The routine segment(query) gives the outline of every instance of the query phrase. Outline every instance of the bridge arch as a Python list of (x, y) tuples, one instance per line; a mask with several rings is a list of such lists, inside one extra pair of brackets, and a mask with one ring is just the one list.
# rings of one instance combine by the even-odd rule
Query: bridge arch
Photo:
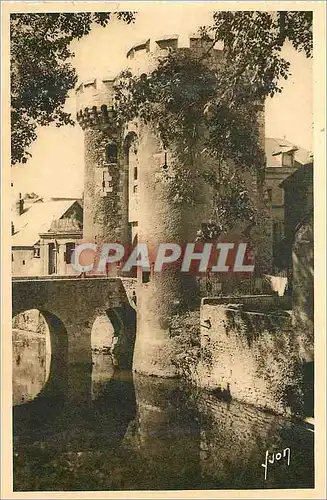
[(48, 379), (43, 391), (42, 392), (42, 396), (49, 397), (66, 397), (68, 384), (68, 335), (66, 327), (59, 317), (49, 311), (41, 310), (42, 315), (45, 319), (49, 329), (51, 346), (51, 354), (50, 371)]
[[(46, 374), (43, 386), (40, 391), (32, 400), (44, 398), (64, 398), (67, 392), (68, 366), (68, 337), (66, 327), (58, 316), (47, 310), (35, 308), (32, 310), (15, 310), (12, 315), (13, 320), (20, 315), (33, 311), (38, 311), (47, 326), (49, 339), (50, 347), (48, 354), (50, 358), (49, 369)], [(24, 320), (20, 325), (22, 331), (24, 328)]]
[(78, 408), (91, 405), (92, 369), (92, 355), (91, 334), (93, 322), (99, 313), (108, 311), (116, 326), (116, 335), (118, 341), (114, 348), (118, 367), (131, 369), (132, 363), (135, 335), (135, 311), (129, 301), (131, 287), (129, 282), (125, 286), (121, 278), (105, 278), (101, 277), (89, 278), (27, 278), (13, 279), (12, 294), (12, 315), (31, 309), (38, 309), (44, 315), (49, 326), (53, 348), (52, 359), (51, 375), (40, 397), (52, 394), (61, 394), (71, 407)]
[(92, 358), (95, 352), (103, 351), (108, 353), (112, 356), (113, 364), (118, 368), (127, 369), (131, 368), (133, 355), (136, 331), (136, 311), (128, 304), (121, 304), (123, 305), (97, 310), (91, 322), (92, 324), (91, 336)]

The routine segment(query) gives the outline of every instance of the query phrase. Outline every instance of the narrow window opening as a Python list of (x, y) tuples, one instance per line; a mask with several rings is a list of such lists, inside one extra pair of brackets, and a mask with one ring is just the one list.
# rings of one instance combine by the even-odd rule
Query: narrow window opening
[(35, 258), (40, 258), (40, 248), (41, 247), (38, 246), (34, 247), (34, 251), (33, 256)]
[(106, 196), (109, 193), (113, 191), (112, 177), (109, 173), (107, 169), (104, 169), (102, 173), (102, 196)]
[(75, 248), (75, 243), (66, 243), (65, 256), (65, 260), (66, 264), (71, 264), (72, 260), (72, 255)]
[(118, 152), (117, 145), (114, 143), (109, 143), (106, 147), (106, 161), (109, 163), (117, 163), (117, 156)]

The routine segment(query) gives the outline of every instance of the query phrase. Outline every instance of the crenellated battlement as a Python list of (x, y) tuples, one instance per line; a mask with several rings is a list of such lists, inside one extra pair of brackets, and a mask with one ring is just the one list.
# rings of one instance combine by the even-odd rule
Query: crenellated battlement
[[(139, 42), (130, 48), (127, 53), (127, 59), (132, 60), (137, 56), (146, 54), (159, 52), (164, 50), (189, 49), (193, 51), (199, 51), (208, 50), (213, 44), (213, 39), (205, 39), (196, 34), (192, 35), (187, 38), (182, 37), (177, 34), (169, 34), (153, 39), (150, 38)], [(215, 53), (222, 53), (223, 51), (216, 48), (212, 50)]]
[(76, 98), (77, 119), (83, 129), (86, 127), (104, 125), (108, 124), (113, 119), (114, 93), (113, 87), (115, 79), (114, 75), (105, 77), (99, 78), (94, 78), (80, 82), (75, 92)]
[(113, 106), (108, 107), (106, 104), (102, 104), (100, 108), (96, 106), (94, 106), (90, 109), (87, 107), (77, 112), (76, 117), (79, 124), (84, 131), (90, 128), (94, 128), (104, 130), (110, 128), (111, 132), (113, 133), (117, 132), (119, 128), (119, 124), (116, 118), (116, 113)]
[[(75, 90), (76, 98), (77, 120), (83, 129), (94, 127), (112, 125), (114, 116), (114, 92), (113, 88), (115, 83), (116, 75), (111, 75), (104, 77), (96, 77), (86, 80), (80, 82)], [(154, 69), (158, 62), (158, 58), (162, 57), (172, 50), (178, 50), (191, 51), (200, 55), (212, 48), (213, 40), (205, 40), (198, 35), (192, 35), (186, 38), (176, 34), (170, 34), (153, 39), (149, 38), (139, 42), (129, 49), (127, 53), (127, 62), (126, 67), (130, 68), (134, 74), (148, 73)], [(215, 48), (210, 52), (212, 60), (216, 63), (220, 61), (223, 56), (223, 51)]]
[(200, 36), (196, 34), (190, 36), (186, 38), (176, 34), (169, 34), (153, 39), (149, 38), (141, 41), (131, 47), (128, 51), (126, 55), (128, 61), (128, 65), (136, 75), (143, 72), (147, 73), (153, 70), (157, 64), (158, 58), (164, 56), (173, 50), (180, 50), (192, 52), (197, 54), (200, 56), (210, 49), (212, 48), (210, 55), (212, 60), (217, 63), (223, 58), (223, 49), (213, 48), (212, 49), (213, 40), (209, 39), (204, 39)]

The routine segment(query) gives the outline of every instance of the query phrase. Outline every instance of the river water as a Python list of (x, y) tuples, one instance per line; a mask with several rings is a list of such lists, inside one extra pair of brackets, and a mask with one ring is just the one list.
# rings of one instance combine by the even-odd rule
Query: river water
[[(145, 377), (115, 368), (109, 354), (93, 351), (90, 400), (78, 409), (63, 397), (52, 398), (40, 397), (49, 373), (50, 362), (44, 339), (24, 332), (15, 332), (13, 339), (14, 469), (14, 490), (19, 491), (58, 491), (80, 490), (97, 491), (120, 490), (173, 490), (283, 488), (311, 488), (314, 482), (313, 451), (314, 432), (309, 424), (284, 418), (235, 401), (225, 400), (216, 394), (197, 389), (175, 380), (163, 380), (153, 377)], [(264, 467), (267, 450), (271, 461)], [(287, 447), (290, 451), (290, 462), (284, 452)]]

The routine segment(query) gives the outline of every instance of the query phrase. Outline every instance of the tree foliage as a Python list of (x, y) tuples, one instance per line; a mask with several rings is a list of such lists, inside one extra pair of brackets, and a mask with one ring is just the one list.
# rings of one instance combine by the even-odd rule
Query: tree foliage
[[(155, 131), (164, 148), (170, 150), (171, 154), (168, 168), (163, 173), (165, 180), (170, 183), (173, 202), (191, 204), (196, 202), (195, 194), (200, 178), (215, 189), (214, 219), (219, 222), (219, 232), (235, 224), (235, 220), (244, 219), (254, 221), (254, 210), (241, 175), (242, 171), (263, 167), (264, 157), (258, 141), (258, 125), (256, 103), (241, 90), (234, 101), (227, 100), (225, 82), (228, 75), (223, 64), (211, 65), (189, 51), (173, 51), (159, 60), (157, 68), (148, 75), (135, 76), (129, 70), (122, 72), (115, 86), (118, 118), (126, 122), (138, 118)], [(232, 174), (226, 164), (234, 166)], [(218, 215), (217, 206), (221, 209)]]
[[(164, 174), (171, 183), (175, 202), (194, 203), (195, 184), (201, 175), (215, 190), (213, 215), (214, 237), (232, 227), (237, 220), (244, 220), (253, 225), (256, 215), (242, 175), (245, 170), (256, 171), (260, 193), (263, 198), (262, 184), (265, 161), (259, 138), (258, 107), (269, 96), (281, 91), (280, 81), (288, 77), (291, 64), (281, 56), (281, 49), (288, 38), (297, 50), (304, 51), (307, 57), (312, 57), (312, 12), (271, 12), (219, 12), (214, 14), (212, 26), (200, 29), (203, 40), (208, 41), (208, 49), (197, 54), (189, 51), (171, 51), (159, 60), (157, 67), (149, 75), (134, 76), (130, 70), (122, 72), (115, 86), (118, 116), (124, 123), (137, 118), (155, 130), (164, 147), (173, 151), (173, 162)], [(212, 49), (218, 40), (224, 43), (224, 57), (215, 65)], [(215, 171), (206, 167), (210, 160), (216, 165)]]
[(305, 54), (307, 58), (312, 57), (313, 49), (313, 34), (312, 29), (313, 15), (312, 11), (279, 11), (275, 12), (263, 11), (238, 11), (234, 12), (216, 12), (213, 16), (213, 25), (200, 28), (200, 32), (204, 38), (212, 39), (211, 49), (218, 42), (223, 42), (224, 50), (227, 64), (231, 66), (229, 81), (229, 87), (230, 97), (233, 97), (245, 75), (249, 82), (249, 91), (258, 98), (272, 97), (277, 92), (281, 92), (280, 81), (288, 78), (290, 71), (290, 63), (281, 56), (281, 51), (286, 41), (290, 41), (296, 50)]
[(48, 125), (52, 123), (59, 127), (63, 125), (74, 123), (70, 114), (64, 112), (64, 106), (69, 90), (73, 89), (77, 80), (77, 75), (70, 61), (74, 55), (70, 48), (71, 41), (77, 40), (90, 33), (93, 23), (106, 27), (113, 15), (128, 24), (134, 21), (134, 12), (121, 12), (113, 13), (43, 13), (11, 14), (10, 22), (11, 34), (11, 124), (12, 136), (11, 143), (12, 163), (26, 162), (30, 154), (27, 150), (37, 136), (36, 132), (37, 126)]

